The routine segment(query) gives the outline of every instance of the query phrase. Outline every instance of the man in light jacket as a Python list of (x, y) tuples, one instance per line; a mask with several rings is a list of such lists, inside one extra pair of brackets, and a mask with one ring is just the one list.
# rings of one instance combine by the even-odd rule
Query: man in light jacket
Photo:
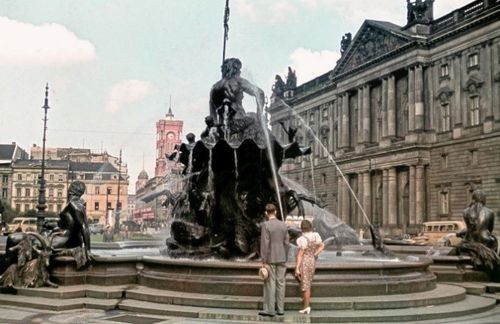
[(267, 220), (261, 227), (261, 232), (260, 253), (263, 266), (267, 267), (269, 274), (268, 278), (264, 283), (263, 300), (263, 311), (259, 315), (272, 317), (276, 315), (284, 315), (285, 283), (286, 265), (288, 252), (289, 238), (287, 227), (284, 222), (276, 218), (276, 207), (272, 204), (266, 204), (265, 213)]

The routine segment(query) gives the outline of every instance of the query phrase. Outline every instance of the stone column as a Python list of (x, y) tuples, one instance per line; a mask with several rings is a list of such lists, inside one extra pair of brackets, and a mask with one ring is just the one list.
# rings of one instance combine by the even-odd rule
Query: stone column
[(388, 132), (387, 113), (387, 79), (384, 77), (382, 80), (381, 102), (382, 122), (382, 134), (381, 138), (387, 137)]
[(415, 197), (416, 210), (415, 214), (416, 220), (416, 224), (421, 225), (424, 220), (425, 202), (425, 196), (424, 175), (425, 177), (424, 170), (424, 165), (416, 165)]
[(413, 67), (412, 69), (411, 66), (408, 70), (408, 131), (411, 132), (415, 130), (415, 79)]
[(385, 227), (389, 224), (389, 220), (388, 215), (389, 217), (388, 204), (388, 196), (389, 192), (388, 187), (389, 186), (388, 181), (388, 169), (384, 169), (383, 172), (383, 185), (382, 214), (382, 223)]
[(344, 216), (343, 214), (342, 216), (343, 209), (342, 205), (343, 197), (342, 198), (343, 192), (343, 180), (341, 175), (337, 176), (337, 215), (341, 220), (345, 221)]
[(423, 92), (424, 88), (423, 79), (423, 69), (422, 65), (417, 65), (415, 68), (415, 130), (424, 130), (424, 117), (425, 113), (424, 108), (424, 97)]
[[(492, 47), (490, 43), (487, 43), (483, 49), (484, 53), (484, 60), (480, 60), (482, 70), (484, 67), (484, 72), (486, 87), (494, 87), (495, 85), (493, 78), (492, 70), (491, 65), (493, 64), (492, 59)], [(484, 98), (484, 104), (485, 118), (493, 118), (492, 96), (487, 94)]]
[[(364, 204), (364, 192), (363, 177), (363, 173), (358, 173), (357, 176), (357, 197), (362, 207)], [(363, 216), (363, 212), (357, 203), (355, 203), (356, 209), (355, 207), (357, 219), (357, 225), (360, 226), (364, 223), (363, 221), (364, 217)]]
[(409, 221), (410, 225), (415, 225), (416, 223), (416, 219), (415, 215), (416, 209), (416, 204), (415, 200), (416, 196), (415, 193), (416, 187), (416, 183), (415, 178), (416, 168), (414, 165), (410, 165), (409, 168)]
[(461, 55), (456, 55), (453, 60), (453, 73), (451, 81), (455, 83), (453, 87), (454, 92), (452, 96), (454, 99), (453, 103), (450, 102), (451, 123), (450, 127), (453, 128), (453, 127), (458, 128), (463, 126), (461, 96), (462, 98), (461, 73)]
[(328, 153), (331, 154), (331, 152), (334, 152), (334, 137), (335, 139), (334, 130), (334, 119), (335, 107), (336, 101), (331, 101), (329, 107), (329, 127), (330, 131), (328, 135), (329, 137), (328, 145), (327, 150), (328, 148)]
[[(346, 183), (343, 181), (342, 192), (342, 210), (343, 218), (346, 223), (352, 222), (352, 218), (350, 214), (350, 196), (351, 194)], [(347, 181), (351, 180), (349, 175), (345, 175)]]
[(341, 131), (342, 135), (341, 140), (341, 148), (346, 148), (350, 146), (349, 135), (350, 130), (349, 111), (349, 95), (350, 94), (346, 93), (342, 96), (342, 125)]
[[(371, 208), (371, 184), (370, 171), (365, 171), (367, 172), (362, 173), (363, 177), (363, 205), (365, 212), (367, 216), (370, 220), (371, 221), (373, 220)], [(363, 217), (363, 224), (366, 224), (366, 221)]]
[(396, 137), (396, 102), (395, 79), (395, 75), (390, 75), (388, 79), (387, 90), (387, 125), (388, 129), (387, 136), (392, 137)]
[(360, 87), (357, 92), (357, 129), (358, 127), (357, 134), (357, 139), (356, 143), (359, 144), (363, 143), (363, 93), (363, 89), (364, 88)]
[(389, 224), (390, 226), (397, 225), (397, 180), (396, 171), (395, 167), (391, 167), (388, 171), (388, 212)]
[(370, 112), (370, 87), (368, 84), (364, 86), (363, 93), (363, 102), (362, 117), (363, 139), (362, 139), (364, 143), (370, 143), (371, 141)]

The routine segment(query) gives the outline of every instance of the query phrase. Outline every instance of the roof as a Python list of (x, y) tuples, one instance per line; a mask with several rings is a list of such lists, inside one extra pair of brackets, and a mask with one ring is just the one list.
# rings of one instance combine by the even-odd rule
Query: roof
[[(13, 168), (40, 168), (42, 160), (17, 160), (13, 162)], [(57, 169), (68, 169), (69, 167), (69, 161), (63, 160), (46, 160), (45, 162), (45, 166), (46, 168)]]
[(118, 171), (113, 165), (107, 162), (102, 163), (98, 162), (70, 162), (70, 170), (73, 171), (87, 172), (106, 173), (117, 173)]
[(16, 147), (16, 144), (0, 144), (0, 161), (3, 160), (12, 160), (13, 155)]
[(139, 179), (148, 179), (149, 177), (146, 171), (144, 170), (143, 170), (139, 173), (138, 178)]

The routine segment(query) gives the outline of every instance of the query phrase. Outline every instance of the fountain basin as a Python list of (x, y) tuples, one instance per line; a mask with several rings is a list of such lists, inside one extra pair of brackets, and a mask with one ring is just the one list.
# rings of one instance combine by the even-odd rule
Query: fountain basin
[[(158, 256), (112, 256), (97, 256), (88, 268), (77, 271), (71, 257), (58, 257), (53, 261), (52, 280), (61, 285), (93, 284), (98, 285), (113, 285), (136, 284), (152, 288), (189, 293), (235, 296), (261, 296), (263, 283), (257, 275), (260, 262), (238, 261), (171, 259)], [(318, 263), (315, 277), (311, 291), (315, 297), (366, 296), (409, 293), (429, 291), (436, 287), (436, 276), (428, 269), (433, 260), (420, 257), (419, 261), (410, 262), (406, 261), (395, 262), (387, 261), (364, 261), (354, 262)], [(287, 296), (300, 296), (300, 287), (293, 277), (294, 263), (287, 263)]]

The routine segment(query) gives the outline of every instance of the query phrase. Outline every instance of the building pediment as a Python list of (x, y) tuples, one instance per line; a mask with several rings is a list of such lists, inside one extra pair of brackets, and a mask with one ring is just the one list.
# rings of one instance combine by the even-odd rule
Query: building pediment
[(400, 48), (409, 43), (413, 40), (410, 34), (406, 31), (402, 31), (400, 27), (390, 23), (366, 20), (361, 27), (342, 57), (339, 61), (334, 71), (335, 74), (341, 74), (349, 71), (384, 55)]

